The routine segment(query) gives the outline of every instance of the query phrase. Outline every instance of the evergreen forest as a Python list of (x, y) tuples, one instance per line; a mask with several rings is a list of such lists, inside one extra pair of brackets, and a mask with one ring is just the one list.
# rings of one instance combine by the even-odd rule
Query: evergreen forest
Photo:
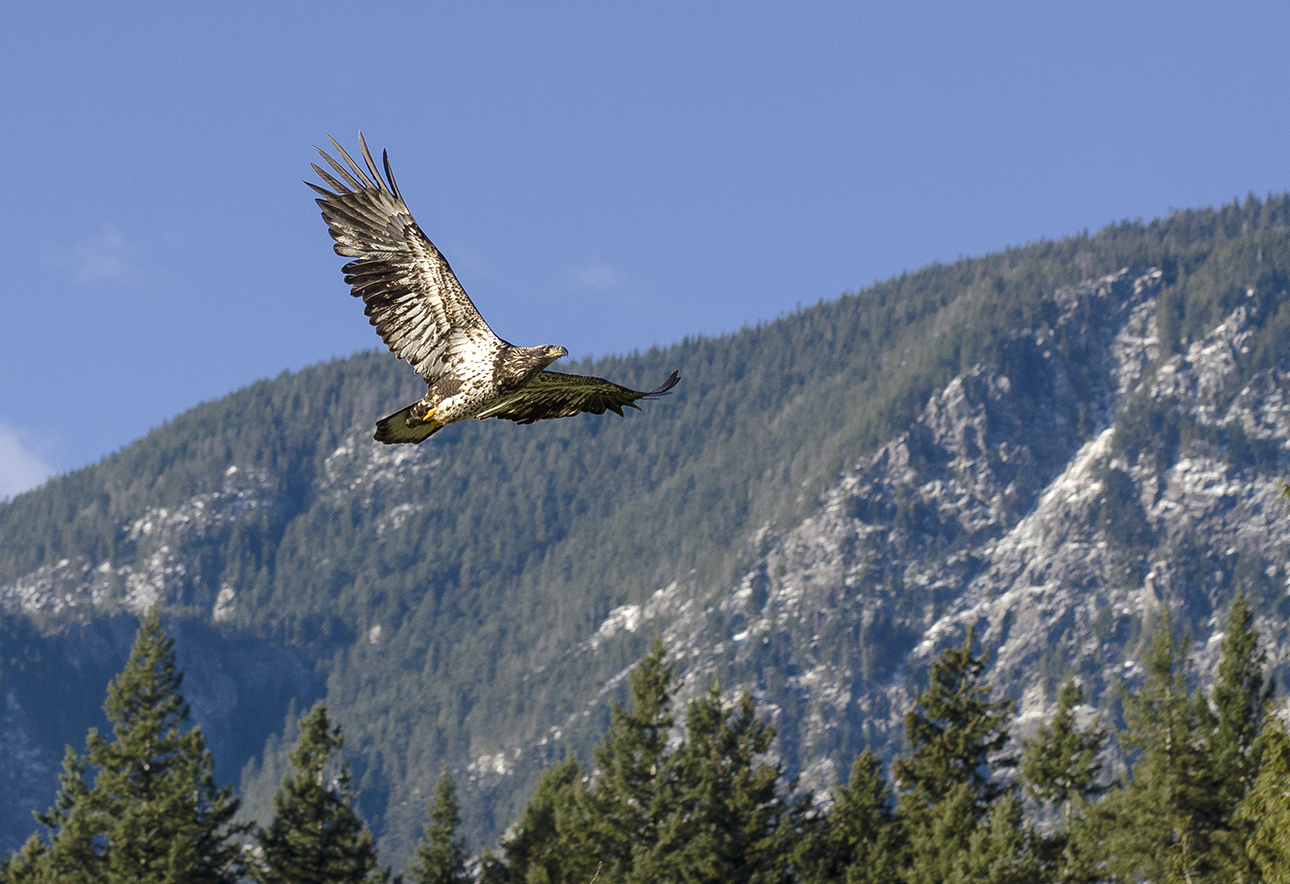
[[(1238, 593), (1227, 615), (1219, 677), (1208, 693), (1195, 688), (1186, 639), (1166, 609), (1151, 627), (1145, 679), (1138, 689), (1120, 688), (1122, 728), (1088, 716), (1082, 689), (1072, 677), (1062, 684), (1054, 716), (1018, 744), (1011, 736), (1014, 701), (996, 698), (983, 676), (986, 657), (970, 632), (962, 645), (942, 650), (906, 718), (906, 747), (887, 770), (870, 749), (855, 756), (847, 779), (821, 797), (799, 789), (772, 752), (774, 729), (759, 715), (747, 690), (728, 703), (719, 682), (678, 710), (675, 670), (658, 638), (630, 673), (628, 705), (615, 705), (588, 768), (572, 755), (547, 767), (499, 844), (472, 854), (463, 835), (453, 779), (443, 770), (424, 810), (424, 826), (410, 866), (398, 872), (381, 864), (371, 831), (358, 813), (342, 733), (321, 701), (302, 717), (268, 826), (238, 820), (238, 797), (214, 783), (212, 754), (190, 716), (173, 647), (154, 608), (144, 619), (124, 670), (109, 684), (104, 708), (113, 733), (88, 732), (83, 754), (68, 748), (59, 792), (26, 844), (0, 864), (0, 884), (95, 882), (259, 882), (263, 884), (354, 884), (397, 880), (425, 884), (624, 881), (938, 884), (942, 882), (1283, 881), (1290, 879), (1290, 818), (1284, 796), (1290, 785), (1290, 736), (1268, 713), (1273, 689), (1248, 604)], [(1108, 743), (1123, 764), (1106, 766)]]

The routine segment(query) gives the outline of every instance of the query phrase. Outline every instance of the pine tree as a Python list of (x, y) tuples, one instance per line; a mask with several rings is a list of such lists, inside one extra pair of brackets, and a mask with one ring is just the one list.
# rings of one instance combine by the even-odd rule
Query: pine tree
[(1002, 884), (1041, 884), (1046, 878), (1032, 834), (1025, 823), (1016, 790), (1003, 791), (983, 816), (976, 800), (976, 792), (970, 784), (963, 782), (953, 785), (938, 803), (907, 821), (908, 845), (900, 879), (907, 884), (976, 884), (983, 882)]
[(854, 759), (847, 785), (837, 787), (830, 810), (804, 833), (805, 837), (796, 850), (794, 864), (802, 880), (815, 884), (895, 884), (899, 881), (903, 847), (899, 822), (895, 814), (894, 797), (883, 774), (881, 761), (873, 751), (867, 749)]
[(942, 884), (961, 874), (972, 846), (973, 834), (977, 831), (985, 817), (979, 804), (977, 791), (967, 781), (947, 785), (934, 804), (910, 806), (906, 801), (901, 809), (901, 822), (907, 832), (908, 842), (907, 864), (902, 871), (902, 880), (908, 884)]
[(992, 778), (992, 765), (1011, 766), (1013, 759), (999, 756), (1009, 741), (1008, 722), (1015, 709), (1014, 700), (990, 701), (991, 686), (980, 682), (988, 657), (971, 653), (975, 630), (970, 630), (962, 647), (946, 649), (931, 665), (928, 687), (919, 693), (914, 707), (905, 716), (905, 739), (910, 748), (908, 756), (897, 759), (892, 768), (902, 789), (901, 803), (906, 813), (916, 806), (928, 807), (937, 804), (959, 785), (968, 785), (979, 819), (1005, 790)]
[(50, 842), (49, 849), (33, 863), (33, 867), (49, 874), (55, 880), (71, 882), (95, 881), (102, 873), (102, 845), (96, 843), (100, 838), (97, 828), (97, 815), (91, 806), (86, 762), (68, 745), (64, 757), (60, 791), (57, 796), (55, 806), (44, 813), (36, 814), (37, 819), (45, 828)]
[(513, 833), (503, 840), (504, 861), (485, 853), (481, 877), (488, 882), (530, 882), (534, 884), (586, 884), (602, 861), (585, 843), (586, 824), (583, 815), (586, 789), (583, 783), (583, 768), (575, 758), (571, 757), (543, 771)]
[(358, 884), (388, 880), (388, 870), (379, 870), (371, 831), (361, 822), (352, 804), (357, 796), (350, 788), (351, 777), (348, 764), (338, 758), (344, 742), (340, 726), (330, 727), (325, 705), (321, 701), (299, 721), (300, 737), (290, 758), (293, 770), (285, 775), (274, 797), (275, 816), (269, 827), (256, 836), (262, 854), (254, 875), (261, 884)]
[(1102, 767), (1098, 758), (1107, 738), (1106, 731), (1096, 722), (1088, 730), (1078, 730), (1075, 725), (1075, 709), (1084, 702), (1084, 693), (1072, 677), (1068, 677), (1059, 690), (1057, 708), (1050, 724), (1041, 724), (1033, 737), (1023, 741), (1022, 768), (1027, 790), (1035, 800), (1048, 803), (1061, 812), (1065, 823), (1069, 827), (1077, 801), (1087, 801), (1106, 790), (1098, 781)]
[(1262, 751), (1261, 737), (1266, 711), (1271, 700), (1274, 686), (1270, 678), (1265, 682), (1263, 671), (1267, 655), (1259, 649), (1257, 632), (1253, 626), (1253, 617), (1243, 593), (1238, 591), (1231, 604), (1222, 646), (1222, 655), (1212, 694), (1217, 713), (1217, 726), (1210, 742), (1209, 760), (1217, 793), (1214, 841), (1215, 864), (1230, 871), (1235, 878), (1249, 880), (1253, 870), (1244, 846), (1252, 834), (1251, 822), (1237, 814), (1257, 775)]
[(1250, 833), (1246, 846), (1247, 854), (1267, 884), (1290, 884), (1290, 799), (1290, 736), (1279, 722), (1263, 732), (1264, 748), (1262, 765), (1252, 786), (1241, 807), (1240, 818)]
[(1099, 782), (1102, 766), (1098, 758), (1108, 736), (1097, 721), (1087, 730), (1076, 729), (1075, 710), (1084, 700), (1084, 693), (1072, 677), (1068, 677), (1059, 691), (1057, 708), (1050, 724), (1041, 724), (1034, 737), (1023, 741), (1022, 769), (1027, 791), (1035, 800), (1051, 807), (1061, 815), (1061, 828), (1041, 842), (1044, 852), (1056, 869), (1057, 879), (1062, 882), (1091, 880), (1093, 872), (1079, 838), (1075, 837), (1079, 819), (1088, 802), (1107, 788)]
[(44, 862), (49, 848), (38, 834), (33, 833), (19, 850), (4, 858), (0, 863), (0, 884), (38, 884), (49, 877), (44, 877)]
[(584, 882), (599, 872), (607, 880), (623, 881), (642, 880), (642, 867), (658, 867), (660, 829), (675, 811), (676, 791), (668, 743), (675, 720), (670, 702), (675, 677), (661, 640), (656, 638), (629, 678), (631, 707), (611, 706), (611, 727), (595, 749), (596, 771), (594, 788), (583, 786), (581, 766), (572, 758), (544, 772), (513, 836), (504, 842), (507, 873), (515, 881)]
[[(970, 628), (962, 646), (945, 650), (931, 665), (928, 687), (919, 693), (914, 707), (906, 714), (905, 731), (909, 752), (892, 766), (902, 790), (896, 807), (908, 841), (908, 862), (902, 875), (909, 884), (937, 884), (963, 876), (988, 846), (991, 861), (1001, 869), (1030, 868), (1029, 839), (1000, 842), (989, 834), (997, 830), (990, 813), (1001, 798), (1012, 796), (1012, 790), (994, 779), (995, 766), (1012, 766), (1014, 759), (1001, 755), (1008, 742), (1008, 722), (1016, 704), (1011, 700), (991, 701), (991, 686), (981, 681), (987, 656), (972, 654), (974, 631)], [(1008, 857), (1001, 856), (1010, 843), (1025, 854)]]
[(985, 821), (971, 833), (967, 851), (957, 857), (955, 866), (943, 880), (948, 884), (1041, 884), (1045, 878), (1023, 819), (1021, 803), (1014, 792), (1007, 792), (995, 803)]
[(1099, 806), (1090, 834), (1099, 844), (1106, 871), (1117, 880), (1197, 880), (1212, 871), (1212, 837), (1219, 812), (1217, 791), (1206, 750), (1207, 739), (1217, 724), (1203, 696), (1193, 691), (1188, 682), (1187, 641), (1176, 635), (1171, 614), (1166, 607), (1153, 631), (1150, 648), (1144, 659), (1146, 676), (1137, 694), (1121, 689), (1126, 729), (1119, 733), (1119, 743), (1126, 752), (1136, 753), (1130, 768), (1131, 781), (1122, 789), (1111, 792)]
[(1214, 743), (1222, 780), (1241, 796), (1248, 789), (1258, 768), (1258, 739), (1274, 688), (1271, 680), (1265, 681), (1263, 670), (1266, 663), (1266, 653), (1259, 649), (1257, 630), (1253, 626), (1253, 614), (1242, 592), (1238, 591), (1230, 606), (1222, 648), (1222, 655), (1213, 691), (1213, 699), (1218, 715), (1218, 726)]
[(646, 864), (657, 865), (660, 831), (676, 810), (677, 793), (668, 745), (674, 722), (671, 695), (676, 679), (660, 639), (655, 637), (649, 650), (630, 675), (631, 709), (612, 704), (610, 729), (595, 750), (596, 772), (594, 788), (584, 796), (587, 843), (608, 880), (624, 881), (632, 880), (639, 857), (648, 857)]
[(457, 834), (461, 824), (459, 807), (455, 793), (455, 784), (445, 769), (440, 775), (429, 811), (429, 821), (423, 829), (425, 842), (416, 846), (416, 857), (411, 868), (409, 880), (415, 884), (468, 884), (471, 880), (466, 868), (466, 851), (464, 838)]
[(794, 841), (809, 807), (810, 797), (791, 798), (795, 782), (784, 783), (782, 766), (760, 759), (769, 749), (774, 737), (774, 728), (757, 718), (751, 696), (745, 691), (733, 709), (722, 704), (719, 684), (715, 683), (706, 694), (691, 702), (687, 709), (687, 740), (676, 754), (680, 806), (661, 831), (657, 851), (636, 869), (637, 881), (684, 880), (691, 882), (770, 882), (789, 878)]
[(113, 727), (112, 740), (91, 729), (84, 759), (69, 749), (64, 765), (63, 786), (54, 808), (39, 817), (51, 836), (49, 849), (37, 862), (52, 880), (63, 882), (221, 882), (238, 880), (242, 871), (236, 837), (246, 830), (231, 823), (238, 805), (230, 787), (216, 788), (213, 775), (214, 762), (199, 728), (189, 726), (189, 711), (181, 693), (182, 673), (176, 669), (173, 641), (165, 635), (155, 608), (142, 621), (126, 667), (109, 685), (104, 709)]
[(582, 767), (573, 757), (543, 772), (513, 834), (503, 840), (505, 861), (486, 855), (480, 877), (490, 884), (584, 884), (594, 878), (619, 882), (690, 881), (768, 882), (788, 878), (794, 837), (801, 830), (810, 798), (791, 799), (792, 783), (782, 788), (782, 767), (762, 760), (773, 739), (774, 730), (757, 718), (751, 698), (746, 693), (733, 709), (722, 704), (718, 685), (688, 706), (686, 738), (669, 750), (670, 733), (674, 724), (670, 696), (675, 677), (657, 640), (630, 678), (632, 708), (613, 707), (611, 727), (596, 750), (597, 766), (594, 787), (585, 786)]

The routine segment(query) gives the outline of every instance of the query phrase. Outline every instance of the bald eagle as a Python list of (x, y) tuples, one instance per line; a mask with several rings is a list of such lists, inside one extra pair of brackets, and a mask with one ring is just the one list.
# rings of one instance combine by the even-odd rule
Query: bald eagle
[(321, 197), (316, 200), (340, 256), (354, 259), (341, 268), (354, 296), (364, 299), (366, 315), (390, 351), (408, 362), (425, 379), (429, 390), (421, 400), (379, 420), (374, 439), (387, 444), (419, 443), (448, 424), (470, 418), (502, 418), (525, 424), (587, 412), (602, 415), (607, 409), (621, 416), (625, 406), (639, 409), (635, 401), (665, 395), (680, 379), (676, 370), (656, 389), (642, 393), (600, 378), (545, 370), (568, 352), (563, 346), (517, 347), (495, 335), (459, 283), (445, 258), (417, 225), (397, 188), (387, 154), (383, 152), (384, 180), (379, 173), (361, 133), (358, 139), (367, 170), (366, 174), (332, 136), (327, 137), (345, 162), (344, 166), (321, 149), (315, 148), (341, 181), (312, 162), (312, 168), (332, 190), (306, 182)]

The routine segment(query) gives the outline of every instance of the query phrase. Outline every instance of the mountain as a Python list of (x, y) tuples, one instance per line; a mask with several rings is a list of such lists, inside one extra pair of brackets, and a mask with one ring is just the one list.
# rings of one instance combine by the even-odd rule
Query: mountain
[(105, 460), (0, 505), (0, 751), (6, 796), (0, 839), (12, 849), (33, 829), (28, 811), (52, 804), (63, 743), (79, 748), (126, 653), (136, 616), (157, 602), (177, 640), (187, 693), (226, 780), (239, 783), (250, 814), (265, 814), (301, 709), (322, 696), (345, 731), (365, 814), (379, 835), (385, 863), (407, 858), (441, 766), (453, 771), (475, 846), (513, 821), (541, 767), (573, 751), (586, 761), (650, 636), (663, 635), (690, 696), (719, 676), (730, 691), (747, 685), (780, 729), (776, 751), (807, 786), (826, 787), (866, 744), (889, 753), (899, 745), (901, 716), (935, 652), (976, 626), (1000, 692), (1019, 698), (1022, 729), (1046, 712), (1065, 673), (1080, 672), (1094, 701), (1114, 712), (1112, 684), (1137, 675), (1143, 625), (1166, 604), (1193, 633), (1203, 679), (1210, 677), (1223, 608), (1238, 585), (1251, 599), (1276, 660), (1286, 648), (1287, 510), (1277, 496), (1290, 442), (1290, 196), (1193, 211), (924, 269), (740, 332), (579, 366), (645, 390), (676, 367), (683, 379), (672, 395), (624, 418), (587, 416), (520, 427), (493, 421), (453, 426), (419, 447), (383, 447), (370, 440), (372, 421), (415, 397), (416, 378), (386, 353), (364, 353), (258, 383), (186, 413)]

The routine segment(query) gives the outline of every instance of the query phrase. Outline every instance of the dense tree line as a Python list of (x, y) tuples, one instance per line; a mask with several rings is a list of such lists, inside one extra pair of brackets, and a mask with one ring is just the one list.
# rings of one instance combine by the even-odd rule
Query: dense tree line
[(718, 682), (687, 705), (682, 724), (673, 707), (677, 676), (658, 639), (630, 675), (630, 706), (615, 706), (589, 771), (572, 755), (545, 770), (520, 817), (493, 851), (469, 863), (453, 781), (442, 771), (410, 869), (398, 876), (379, 864), (373, 837), (357, 812), (342, 734), (320, 702), (299, 720), (299, 735), (266, 828), (239, 821), (231, 787), (216, 787), (202, 731), (190, 723), (173, 649), (155, 610), (143, 620), (127, 666), (109, 686), (105, 706), (113, 736), (89, 732), (84, 756), (68, 749), (58, 798), (28, 842), (0, 865), (0, 884), (87, 882), (172, 882), (287, 884), (372, 884), (400, 879), (419, 884), (584, 884), (588, 882), (802, 882), (806, 884), (938, 884), (946, 882), (1284, 882), (1290, 865), (1290, 740), (1281, 724), (1266, 722), (1272, 692), (1249, 606), (1239, 593), (1229, 611), (1217, 678), (1208, 694), (1194, 686), (1183, 638), (1165, 608), (1156, 621), (1142, 662), (1146, 675), (1138, 689), (1119, 688), (1124, 725), (1113, 733), (1127, 765), (1116, 776), (1102, 766), (1110, 733), (1099, 718), (1081, 723), (1085, 696), (1072, 678), (1061, 686), (1054, 715), (1014, 752), (1009, 728), (1015, 704), (993, 697), (973, 634), (932, 661), (925, 686), (905, 718), (906, 747), (887, 773), (871, 750), (856, 756), (848, 778), (824, 802), (799, 790), (773, 756), (774, 732), (745, 690), (730, 703)]

